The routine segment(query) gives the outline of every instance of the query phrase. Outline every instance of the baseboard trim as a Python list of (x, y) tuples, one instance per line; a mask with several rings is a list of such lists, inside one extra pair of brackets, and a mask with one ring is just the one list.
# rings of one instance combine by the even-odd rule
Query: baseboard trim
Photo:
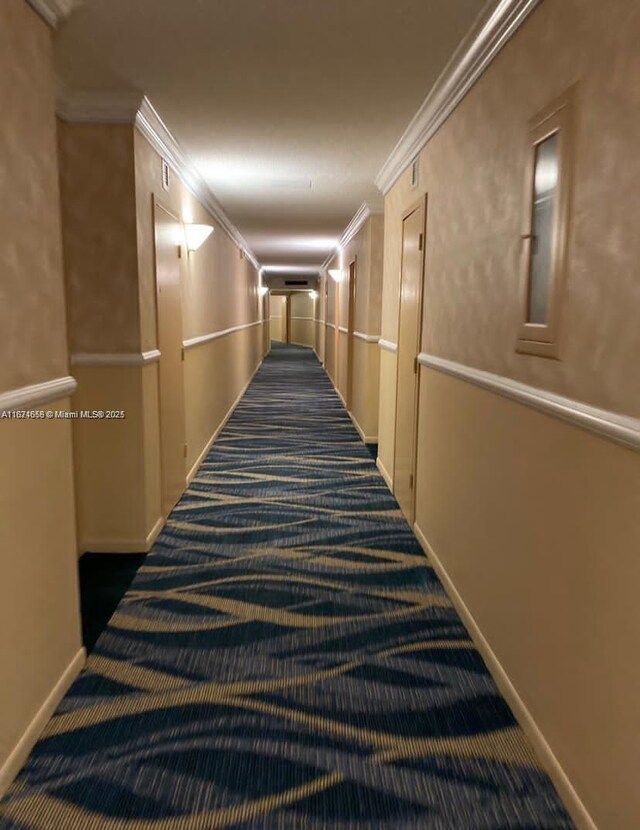
[(348, 413), (353, 423), (353, 424), (361, 439), (365, 444), (376, 443), (378, 442), (378, 436), (368, 436), (361, 427), (353, 413), (354, 412), (348, 411)]
[(376, 465), (391, 493), (393, 494), (393, 480), (381, 461), (379, 457), (376, 460)]
[(262, 358), (246, 383), (234, 401), (221, 422), (212, 435), (201, 452), (187, 475), (186, 483), (188, 488), (196, 475), (199, 468), (203, 462), (211, 447), (226, 424), (262, 365), (264, 358)]
[(597, 827), (537, 724), (481, 630), (440, 560), (417, 523), (412, 528), (428, 559), (438, 576), (498, 687), (532, 745), (537, 755), (550, 777), (579, 830), (597, 830)]
[(75, 655), (58, 680), (22, 736), (6, 760), (0, 768), (0, 797), (2, 797), (20, 771), (56, 708), (86, 663), (86, 651), (83, 646)]

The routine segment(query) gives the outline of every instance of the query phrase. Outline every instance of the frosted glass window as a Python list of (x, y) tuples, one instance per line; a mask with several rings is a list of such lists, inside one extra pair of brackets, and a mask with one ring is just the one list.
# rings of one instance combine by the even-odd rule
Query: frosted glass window
[(548, 320), (549, 304), (553, 270), (554, 234), (554, 220), (558, 186), (558, 134), (554, 133), (536, 146), (532, 209), (527, 322), (535, 324), (546, 324)]

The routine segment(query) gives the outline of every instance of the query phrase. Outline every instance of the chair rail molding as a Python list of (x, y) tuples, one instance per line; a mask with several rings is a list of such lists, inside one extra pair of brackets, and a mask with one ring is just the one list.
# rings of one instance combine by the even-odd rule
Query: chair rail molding
[(568, 422), (634, 450), (640, 450), (640, 419), (622, 415), (588, 405), (524, 383), (429, 354), (422, 353), (417, 357), (420, 365), (463, 380)]
[(453, 111), (500, 51), (535, 8), (542, 0), (500, 0), (490, 13), (484, 10), (437, 80), (376, 177), (375, 184), (382, 193), (386, 194)]
[(56, 28), (59, 22), (70, 13), (76, 7), (84, 0), (26, 0), (29, 4), (52, 28)]
[(183, 341), (183, 348), (189, 349), (212, 341), (233, 333), (245, 330), (267, 322), (267, 320), (259, 320), (249, 323), (236, 326), (223, 330), (199, 336)]
[(156, 349), (140, 353), (76, 353), (71, 355), (71, 366), (100, 366), (104, 367), (127, 366), (139, 366), (157, 362), (159, 361), (161, 354), (159, 350)]
[(353, 334), (354, 337), (368, 343), (378, 344), (380, 340), (379, 335), (371, 335), (358, 331), (354, 331)]
[(194, 164), (184, 152), (148, 98), (139, 91), (112, 92), (100, 90), (94, 91), (64, 89), (57, 97), (57, 115), (63, 121), (79, 123), (133, 124), (207, 210), (254, 267), (259, 270), (260, 265), (248, 244), (238, 229), (231, 221)]
[(43, 405), (50, 402), (70, 397), (74, 394), (77, 388), (77, 381), (72, 376), (65, 376), (40, 383), (26, 386), (0, 393), (0, 413), (22, 409), (27, 410)]
[(398, 344), (391, 341), (386, 340), (381, 337), (378, 341), (379, 347), (384, 350), (393, 353), (397, 353), (398, 349)]

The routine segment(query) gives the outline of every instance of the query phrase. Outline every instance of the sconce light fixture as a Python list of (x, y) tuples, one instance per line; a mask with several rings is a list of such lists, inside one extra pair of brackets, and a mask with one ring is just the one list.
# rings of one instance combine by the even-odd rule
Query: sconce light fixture
[(264, 296), (268, 293), (269, 289), (268, 286), (259, 286), (258, 288), (258, 292), (260, 296)]
[(310, 290), (312, 291), (309, 291), (309, 295), (312, 300), (314, 300), (318, 297), (318, 293), (314, 290)]
[(328, 272), (334, 281), (338, 283), (342, 281), (343, 273), (341, 269), (329, 269)]
[(206, 240), (210, 236), (214, 230), (213, 226), (204, 224), (184, 223), (188, 252), (196, 251)]

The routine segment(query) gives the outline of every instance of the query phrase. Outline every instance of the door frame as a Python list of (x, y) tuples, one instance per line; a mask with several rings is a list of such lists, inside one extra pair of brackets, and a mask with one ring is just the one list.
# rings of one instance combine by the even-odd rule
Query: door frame
[[(158, 348), (160, 340), (160, 330), (157, 271), (157, 251), (156, 216), (158, 208), (162, 210), (175, 221), (180, 230), (182, 237), (184, 237), (184, 225), (182, 221), (166, 203), (154, 192), (151, 197), (152, 207), (153, 245), (153, 259), (154, 301), (156, 332), (156, 348)], [(184, 359), (183, 320), (182, 316), (183, 308), (182, 286), (184, 275), (184, 266), (182, 262), (186, 248), (184, 239), (176, 245), (178, 249), (177, 254), (179, 260), (180, 290), (180, 312), (181, 356), (182, 374), (181, 378), (182, 390), (182, 407), (185, 418), (183, 425), (184, 429), (182, 436), (184, 459), (184, 467), (185, 487), (186, 489), (187, 473), (186, 414), (184, 388)], [(161, 513), (166, 518), (174, 507), (167, 512), (164, 505), (165, 497), (164, 485), (166, 476), (163, 463), (162, 440), (162, 428), (161, 424), (162, 414), (161, 398), (162, 394), (161, 383), (160, 362), (162, 358), (161, 352), (158, 363), (158, 383), (157, 387), (158, 399), (159, 449), (160, 489)]]
[(353, 371), (354, 345), (354, 329), (356, 288), (357, 276), (357, 255), (353, 259), (349, 264), (348, 306), (347, 313), (347, 365), (346, 392), (346, 399), (347, 409), (350, 413), (353, 403)]
[[(421, 207), (423, 208), (423, 219), (421, 229), (423, 242), (420, 260), (420, 276), (418, 294), (418, 327), (417, 338), (419, 355), (421, 345), (424, 311), (424, 289), (427, 240), (426, 231), (428, 200), (427, 192), (402, 213), (400, 225), (401, 231), (401, 240), (405, 239), (403, 229), (405, 220)], [(420, 383), (420, 370), (416, 355), (414, 419), (413, 424), (413, 456), (411, 463), (413, 482), (411, 498), (411, 524), (415, 521), (416, 505), (418, 442)], [(393, 488), (395, 495), (396, 483), (396, 470), (397, 448), (396, 440), (398, 424), (399, 379), (398, 365), (400, 360), (400, 328), (402, 305), (402, 289), (404, 256), (401, 244), (401, 255), (398, 303), (397, 328), (398, 347), (396, 365), (396, 378), (394, 428)]]

